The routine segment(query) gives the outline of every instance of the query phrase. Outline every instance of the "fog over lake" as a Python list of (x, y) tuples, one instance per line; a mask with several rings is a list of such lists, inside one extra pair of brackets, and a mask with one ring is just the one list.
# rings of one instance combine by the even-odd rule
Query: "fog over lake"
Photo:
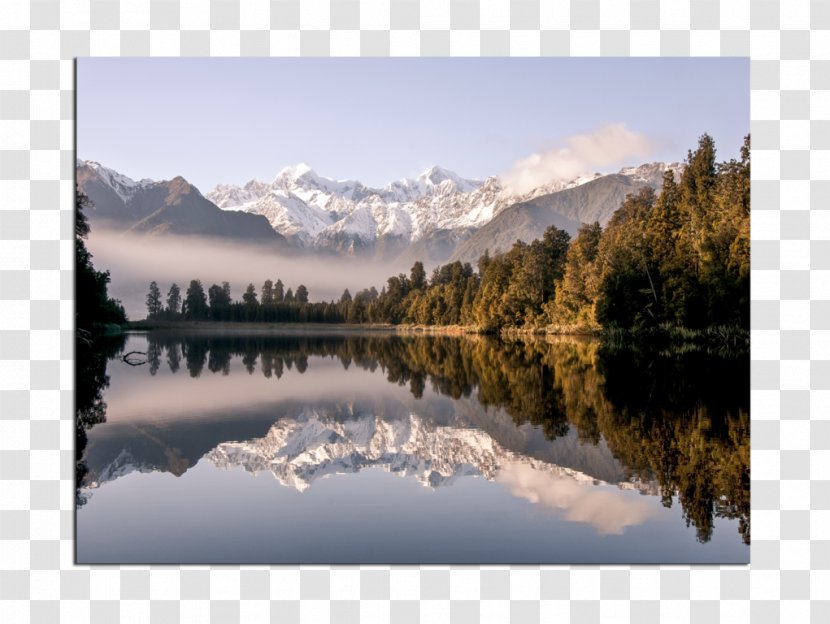
[(212, 283), (230, 282), (233, 298), (239, 299), (249, 283), (254, 283), (258, 293), (264, 281), (281, 279), (287, 289), (295, 290), (302, 283), (309, 289), (311, 301), (339, 300), (346, 287), (353, 293), (374, 286), (379, 292), (388, 277), (403, 272), (408, 274), (411, 267), (408, 263), (380, 262), (366, 259), (337, 257), (303, 252), (278, 251), (255, 244), (237, 245), (216, 239), (193, 236), (162, 236), (138, 235), (95, 228), (86, 244), (94, 256), (94, 262), (97, 270), (109, 270), (111, 274), (110, 295), (122, 301), (129, 318), (134, 320), (146, 317), (145, 299), (150, 281), (156, 281), (164, 296), (173, 282), (179, 284), (183, 294), (191, 279), (201, 279), (206, 291)]

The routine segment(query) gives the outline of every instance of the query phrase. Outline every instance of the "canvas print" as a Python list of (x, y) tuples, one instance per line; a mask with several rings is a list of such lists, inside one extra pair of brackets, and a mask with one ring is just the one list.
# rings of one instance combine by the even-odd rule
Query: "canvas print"
[(76, 559), (82, 564), (595, 563), (748, 563), (750, 538), (749, 301), (750, 136), (748, 59), (362, 58), (80, 58), (76, 66)]

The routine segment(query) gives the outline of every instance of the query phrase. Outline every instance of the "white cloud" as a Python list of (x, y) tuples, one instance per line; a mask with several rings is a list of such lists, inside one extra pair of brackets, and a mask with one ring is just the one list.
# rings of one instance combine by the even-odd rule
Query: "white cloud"
[(506, 485), (513, 495), (546, 507), (564, 510), (566, 520), (591, 524), (600, 534), (622, 534), (626, 527), (640, 524), (654, 514), (654, 507), (642, 497), (631, 492), (602, 488), (538, 470), (526, 463), (514, 462), (505, 464), (496, 477), (496, 481)]
[(590, 134), (576, 135), (567, 138), (564, 145), (533, 154), (516, 162), (513, 166), (503, 177), (504, 184), (512, 192), (522, 194), (548, 183), (573, 179), (582, 174), (593, 172), (599, 168), (641, 164), (637, 159), (645, 159), (656, 150), (656, 143), (644, 135), (628, 129), (624, 123), (604, 125)]

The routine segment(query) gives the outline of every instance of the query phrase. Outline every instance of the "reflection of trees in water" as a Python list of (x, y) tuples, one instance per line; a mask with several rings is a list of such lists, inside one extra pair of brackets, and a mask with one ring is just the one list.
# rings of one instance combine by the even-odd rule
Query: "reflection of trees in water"
[(106, 421), (106, 404), (103, 399), (103, 391), (109, 384), (109, 378), (106, 372), (107, 360), (122, 352), (126, 341), (126, 335), (98, 337), (91, 341), (76, 340), (76, 382), (75, 386), (76, 408), (76, 441), (75, 448), (76, 502), (79, 506), (84, 504), (84, 500), (79, 494), (78, 488), (87, 472), (87, 466), (82, 457), (87, 444), (87, 429)]
[(181, 354), (178, 343), (172, 343), (167, 345), (166, 344), (167, 354), (167, 362), (168, 366), (173, 373), (177, 372), (180, 368)]
[(602, 355), (598, 367), (605, 377), (604, 391), (611, 408), (598, 412), (598, 424), (609, 446), (633, 474), (655, 477), (664, 495), (664, 505), (671, 505), (670, 493), (676, 491), (687, 523), (696, 527), (699, 542), (710, 541), (715, 517), (739, 519), (739, 531), (747, 544), (750, 538), (749, 487), (749, 361), (745, 358), (714, 358), (695, 353), (672, 359), (655, 358), (644, 352), (627, 350)]
[(227, 375), (236, 357), (250, 375), (258, 371), (266, 378), (280, 379), (286, 369), (305, 373), (310, 356), (338, 359), (346, 370), (353, 365), (374, 372), (379, 366), (389, 382), (408, 387), (415, 398), (422, 397), (428, 384), (434, 392), (457, 399), (474, 394), (483, 406), (505, 409), (517, 425), (528, 423), (541, 427), (550, 439), (563, 435), (574, 426), (582, 443), (598, 444), (602, 438), (632, 478), (657, 482), (667, 507), (677, 495), (687, 524), (695, 527), (699, 541), (710, 540), (715, 517), (737, 518), (744, 541), (749, 542), (749, 472), (748, 363), (746, 359), (718, 359), (695, 353), (671, 357), (644, 351), (602, 349), (597, 341), (535, 340), (502, 342), (487, 337), (461, 338), (443, 336), (357, 335), (179, 334), (152, 332), (148, 334), (150, 371), (165, 351), (169, 369), (175, 374), (183, 357), (190, 376), (197, 377), (205, 371)]
[(159, 369), (160, 365), (160, 359), (162, 351), (161, 347), (158, 343), (152, 342), (148, 345), (147, 357), (147, 361), (149, 364), (149, 371), (151, 376), (155, 376)]

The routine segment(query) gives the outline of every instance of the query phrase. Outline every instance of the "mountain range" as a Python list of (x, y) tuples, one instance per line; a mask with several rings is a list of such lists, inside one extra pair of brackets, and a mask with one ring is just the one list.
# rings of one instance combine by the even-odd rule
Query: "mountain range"
[(406, 263), (422, 259), (428, 266), (452, 260), (475, 262), (484, 252), (506, 251), (518, 238), (528, 242), (540, 236), (552, 224), (575, 235), (581, 223), (598, 221), (605, 226), (627, 194), (647, 185), (659, 190), (665, 170), (681, 171), (683, 164), (652, 163), (623, 169), (613, 175), (596, 173), (543, 185), (526, 194), (515, 194), (495, 175), (483, 181), (464, 178), (453, 172), (436, 166), (411, 179), (398, 180), (376, 189), (355, 180), (336, 180), (320, 176), (305, 163), (282, 169), (270, 183), (253, 179), (242, 186), (222, 184), (205, 194), (179, 176), (168, 181), (134, 180), (92, 161), (78, 161), (77, 184), (95, 206), (88, 212), (91, 222), (131, 233), (197, 235), (270, 244), (301, 251)]
[(271, 227), (265, 218), (258, 215), (220, 210), (213, 202), (204, 197), (197, 188), (180, 176), (168, 181), (134, 180), (92, 161), (77, 161), (76, 177), (78, 187), (92, 202), (84, 211), (94, 229), (100, 227), (138, 234), (194, 235), (211, 236), (238, 242), (287, 245), (285, 238)]
[(467, 420), (469, 414), (463, 409), (450, 417), (418, 413), (395, 401), (375, 399), (370, 401), (347, 401), (334, 404), (283, 406), (282, 415), (275, 421), (264, 414), (244, 417), (242, 431), (231, 430), (236, 421), (165, 422), (161, 427), (146, 421), (137, 427), (142, 436), (135, 436), (137, 423), (107, 424), (90, 439), (89, 472), (83, 486), (85, 496), (94, 495), (94, 490), (133, 472), (167, 472), (180, 477), (203, 458), (222, 470), (240, 467), (250, 474), (270, 474), (281, 485), (305, 492), (319, 480), (333, 475), (355, 474), (368, 469), (380, 469), (402, 477), (412, 478), (430, 489), (447, 487), (464, 477), (479, 477), (504, 484), (514, 495), (562, 509), (593, 509), (572, 519), (593, 524), (603, 533), (619, 533), (628, 523), (598, 513), (604, 505), (593, 504), (603, 488), (606, 503), (609, 489), (638, 491), (652, 497), (659, 493), (656, 483), (629, 476), (604, 446), (581, 445), (575, 433), (552, 441), (539, 439), (535, 427), (499, 427), (500, 412), (475, 410), (483, 428)]

